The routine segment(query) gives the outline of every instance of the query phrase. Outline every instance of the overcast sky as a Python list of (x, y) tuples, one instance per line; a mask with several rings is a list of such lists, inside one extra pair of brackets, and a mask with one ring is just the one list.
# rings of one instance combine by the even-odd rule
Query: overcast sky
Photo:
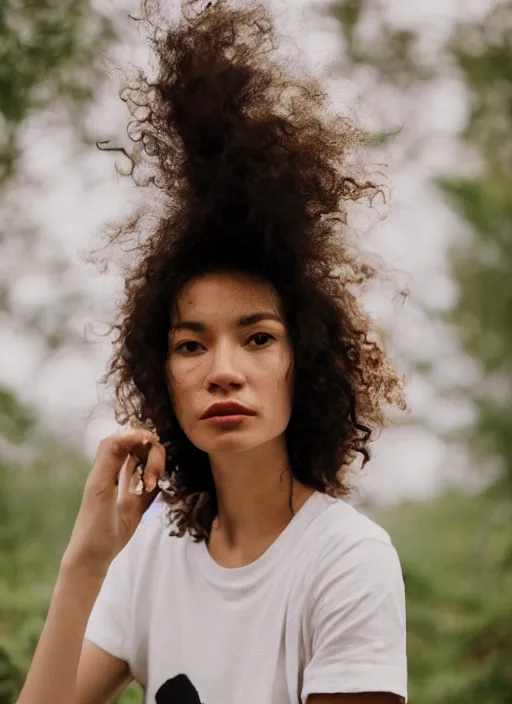
[[(407, 285), (411, 295), (404, 305), (391, 295), (371, 300), (372, 311), (393, 333), (398, 364), (406, 371), (408, 351), (428, 359), (440, 357), (439, 381), (476, 372), (459, 354), (452, 338), (431, 325), (420, 310), (423, 302), (433, 307), (448, 308), (457, 294), (447, 274), (446, 250), (461, 225), (428, 184), (428, 177), (438, 169), (447, 168), (456, 155), (449, 139), (433, 146), (425, 162), (406, 165), (393, 163), (393, 146), (386, 157), (394, 193), (384, 222), (376, 220), (366, 243), (398, 271), (399, 285)], [(24, 134), (24, 175), (32, 185), (24, 216), (41, 224), (44, 250), (63, 252), (73, 265), (65, 283), (71, 291), (87, 292), (88, 304), (75, 322), (77, 331), (83, 334), (84, 326), (107, 320), (120, 282), (100, 274), (80, 257), (80, 252), (90, 247), (104, 222), (128, 210), (130, 199), (130, 186), (114, 174), (113, 158), (91, 148), (87, 153), (77, 152), (70, 130), (53, 115), (32, 119)], [(107, 342), (85, 343), (80, 350), (56, 356), (46, 362), (37, 337), (29, 337), (12, 322), (0, 330), (0, 379), (42, 410), (46, 424), (59, 433), (79, 440), (91, 457), (101, 437), (116, 428), (108, 409), (100, 409), (91, 417), (98, 400), (97, 381), (104, 371), (109, 349)], [(447, 455), (445, 446), (434, 433), (406, 426), (387, 431), (377, 443), (360, 493), (385, 502), (430, 496), (447, 477), (460, 473), (464, 455)], [(299, 46), (309, 70), (323, 76), (339, 48), (334, 25), (310, 14), (307, 0), (273, 0), (272, 6), (291, 52)], [(392, 21), (405, 25), (419, 23), (433, 42), (449, 30), (453, 18), (463, 9), (465, 15), (481, 13), (489, 3), (482, 0), (385, 0)], [(471, 408), (439, 399), (433, 388), (414, 376), (409, 383), (410, 413), (406, 420), (426, 416), (437, 429), (453, 427), (471, 420)], [(441, 85), (425, 103), (418, 129), (455, 135), (465, 119), (465, 95), (460, 86)], [(127, 113), (118, 99), (116, 83), (109, 83), (87, 118), (101, 132), (122, 134)], [(51, 307), (56, 295), (54, 282), (38, 272), (28, 272), (16, 282), (16, 304), (29, 308), (43, 300)], [(362, 104), (358, 86), (338, 82), (331, 76), (329, 82), (335, 104), (356, 112), (367, 125), (378, 120), (378, 105)], [(115, 59), (144, 61), (145, 51), (134, 52), (132, 37), (114, 52)], [(95, 0), (94, 4), (102, 10), (133, 9), (131, 4)]]

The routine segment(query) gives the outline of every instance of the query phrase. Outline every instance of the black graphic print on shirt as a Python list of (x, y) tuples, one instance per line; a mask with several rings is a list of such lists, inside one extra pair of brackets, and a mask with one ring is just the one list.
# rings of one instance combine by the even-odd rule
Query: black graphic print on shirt
[(187, 676), (183, 674), (179, 674), (173, 678), (166, 681), (158, 690), (156, 694), (156, 704), (202, 704), (198, 692)]

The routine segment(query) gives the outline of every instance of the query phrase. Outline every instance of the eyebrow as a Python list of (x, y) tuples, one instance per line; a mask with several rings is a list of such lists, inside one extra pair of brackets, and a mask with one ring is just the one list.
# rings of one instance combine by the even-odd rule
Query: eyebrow
[[(259, 312), (248, 315), (242, 316), (236, 321), (236, 328), (242, 328), (249, 327), (263, 320), (274, 320), (282, 324), (283, 322), (282, 318), (278, 315), (269, 311)], [(173, 324), (171, 328), (172, 331), (185, 330), (201, 333), (206, 331), (207, 325), (199, 321), (185, 320)]]

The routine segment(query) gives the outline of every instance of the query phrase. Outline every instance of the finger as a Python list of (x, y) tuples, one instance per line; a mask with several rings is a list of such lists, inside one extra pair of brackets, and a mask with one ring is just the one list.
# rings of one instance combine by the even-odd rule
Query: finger
[(120, 473), (118, 495), (117, 500), (118, 506), (123, 506), (125, 510), (127, 509), (141, 516), (149, 507), (158, 494), (160, 490), (149, 492), (145, 490), (144, 479), (144, 472), (140, 463), (136, 456), (129, 456), (122, 468)]
[(120, 471), (118, 486), (118, 497), (123, 496), (132, 490), (136, 485), (140, 477), (139, 473), (137, 472), (137, 468), (139, 461), (135, 455), (129, 455), (125, 461)]
[(158, 481), (165, 478), (165, 473), (166, 457), (165, 448), (155, 440), (152, 444), (148, 454), (144, 472), (144, 482), (146, 491), (151, 492), (157, 487)]
[(109, 486), (115, 487), (117, 477), (121, 469), (129, 454), (135, 454), (136, 449), (140, 451), (151, 446), (153, 436), (149, 430), (132, 430), (120, 435), (110, 436), (101, 440), (91, 473), (92, 476), (91, 481), (104, 483)]

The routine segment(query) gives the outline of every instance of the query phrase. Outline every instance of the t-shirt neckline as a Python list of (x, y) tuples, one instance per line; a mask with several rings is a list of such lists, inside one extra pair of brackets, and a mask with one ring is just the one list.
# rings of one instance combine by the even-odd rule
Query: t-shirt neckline
[(298, 538), (313, 518), (330, 505), (329, 497), (316, 490), (306, 501), (283, 530), (262, 555), (247, 565), (232, 568), (223, 566), (216, 562), (210, 553), (205, 540), (196, 544), (195, 556), (202, 572), (209, 580), (221, 586), (241, 586), (248, 583), (258, 575), (264, 574), (274, 564), (276, 560), (286, 549), (295, 545)]

